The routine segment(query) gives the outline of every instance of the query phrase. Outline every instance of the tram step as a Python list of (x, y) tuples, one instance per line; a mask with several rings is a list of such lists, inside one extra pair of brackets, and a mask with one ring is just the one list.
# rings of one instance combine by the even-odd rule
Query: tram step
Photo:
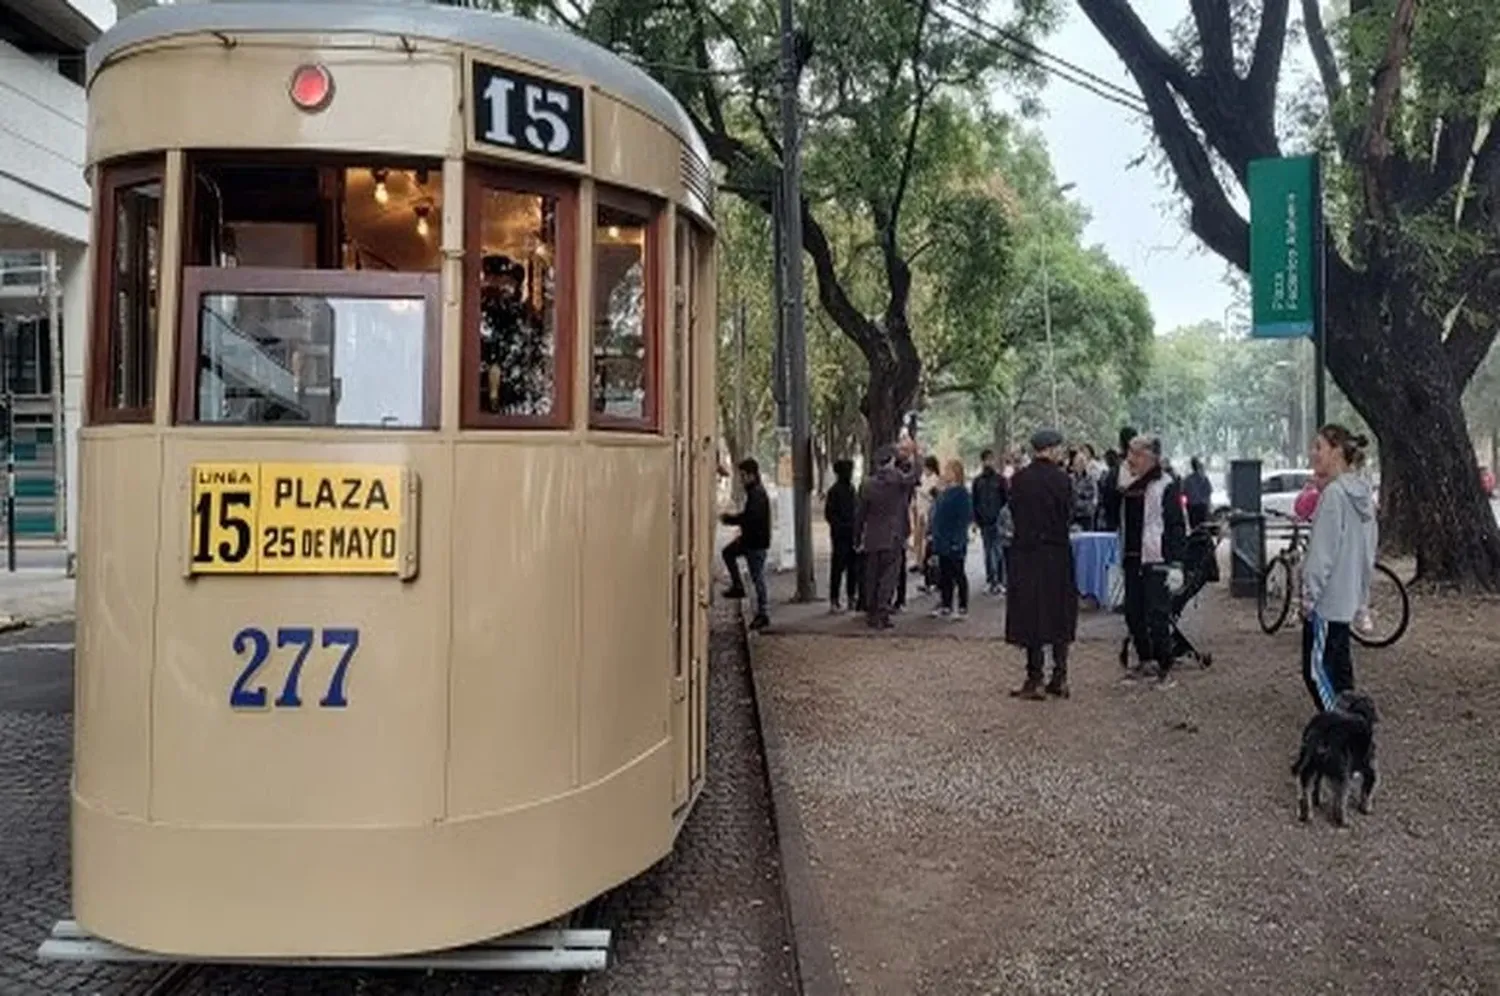
[(125, 947), (90, 935), (73, 920), (58, 921), (49, 937), (38, 949), (38, 958), (47, 961), (134, 963), (182, 963), (247, 964), (288, 967), (541, 972), (599, 971), (607, 967), (612, 932), (607, 929), (540, 929), (518, 933), (462, 948), (400, 956), (340, 958), (253, 958), (219, 957), (196, 958), (159, 954)]

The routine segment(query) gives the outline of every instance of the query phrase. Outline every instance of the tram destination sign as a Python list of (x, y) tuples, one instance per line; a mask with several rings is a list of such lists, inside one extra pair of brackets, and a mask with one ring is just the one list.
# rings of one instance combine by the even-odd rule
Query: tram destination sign
[(415, 474), (398, 464), (244, 463), (201, 463), (192, 465), (187, 574), (322, 574), (415, 576), (417, 562), (415, 536), (417, 492)]
[(585, 162), (584, 93), (580, 87), (523, 73), (477, 61), (472, 61), (471, 100), (475, 141), (483, 144), (581, 164)]

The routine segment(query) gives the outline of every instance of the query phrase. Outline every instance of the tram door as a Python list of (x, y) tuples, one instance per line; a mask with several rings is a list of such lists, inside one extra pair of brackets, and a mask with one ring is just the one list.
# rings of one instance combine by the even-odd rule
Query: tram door
[(691, 789), (691, 704), (693, 573), (690, 557), (693, 520), (693, 478), (691, 458), (692, 421), (688, 386), (692, 381), (689, 350), (691, 303), (690, 257), (691, 250), (684, 223), (677, 223), (674, 258), (674, 313), (672, 325), (671, 372), (672, 425), (674, 481), (672, 492), (673, 574), (672, 611), (674, 668), (672, 686), (671, 723), (675, 753), (673, 791), (674, 808), (687, 803)]

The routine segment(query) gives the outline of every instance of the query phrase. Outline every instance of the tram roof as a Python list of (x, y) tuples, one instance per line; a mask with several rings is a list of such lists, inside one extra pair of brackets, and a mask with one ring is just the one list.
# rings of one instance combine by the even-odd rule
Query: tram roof
[(439, 5), (425, 0), (177, 0), (172, 4), (148, 8), (120, 20), (87, 49), (88, 83), (114, 54), (136, 45), (170, 37), (211, 31), (320, 34), (343, 32), (401, 35), (490, 49), (585, 77), (640, 107), (673, 130), (707, 165), (712, 159), (685, 110), (664, 86), (633, 64), (576, 35), (540, 23), (497, 12)]

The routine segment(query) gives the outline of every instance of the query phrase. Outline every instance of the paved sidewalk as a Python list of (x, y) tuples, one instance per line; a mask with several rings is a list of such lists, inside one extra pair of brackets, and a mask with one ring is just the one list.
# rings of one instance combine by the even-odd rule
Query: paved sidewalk
[(0, 568), (0, 629), (20, 622), (35, 624), (47, 621), (70, 618), (74, 613), (75, 581), (59, 568), (22, 568), (12, 574)]
[[(1299, 825), (1288, 767), (1311, 707), (1297, 672), (1298, 633), (1260, 634), (1251, 601), (1231, 600), (1221, 586), (1207, 590), (1189, 632), (1217, 661), (1207, 670), (1184, 666), (1178, 687), (1164, 691), (1122, 682), (1114, 651), (1119, 617), (1086, 615), (1074, 656), (1072, 700), (1026, 704), (1005, 695), (1020, 679), (1020, 654), (984, 636), (998, 628), (999, 607), (981, 608), (967, 624), (902, 618), (895, 633), (853, 641), (847, 622), (772, 601), (773, 629), (750, 641), (768, 745), (775, 730), (777, 792), (795, 801), (807, 861), (784, 872), (809, 881), (822, 936), (796, 936), (799, 955), (818, 944), (831, 951), (844, 992), (855, 994), (1176, 994), (1389, 993), (1500, 994), (1500, 772), (1493, 759), (1500, 728), (1500, 688), (1492, 674), (1500, 649), (1497, 603), (1416, 599), (1409, 635), (1386, 652), (1355, 650), (1359, 680), (1381, 706), (1382, 785), (1373, 816), (1352, 813), (1352, 827), (1340, 832), (1321, 816)], [(774, 582), (783, 599), (792, 589), (785, 575)], [(970, 639), (937, 639), (958, 629)]]

